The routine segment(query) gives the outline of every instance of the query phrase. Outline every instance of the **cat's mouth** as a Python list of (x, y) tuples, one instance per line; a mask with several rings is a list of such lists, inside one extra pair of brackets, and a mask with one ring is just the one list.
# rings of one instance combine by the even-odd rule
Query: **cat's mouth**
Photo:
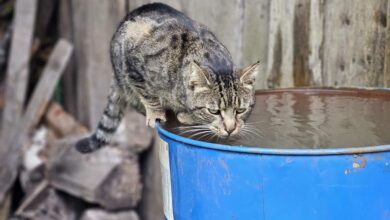
[(237, 136), (239, 134), (240, 130), (240, 128), (236, 127), (237, 128), (233, 128), (235, 129), (231, 131), (227, 131), (226, 129), (222, 129), (214, 127), (213, 128), (211, 125), (210, 130), (213, 132), (221, 138), (226, 139)]
[(168, 129), (181, 136), (192, 139), (206, 141), (213, 141), (217, 140), (222, 141), (233, 140), (237, 138), (244, 137), (249, 137), (249, 135), (254, 132), (250, 131), (249, 133), (246, 125), (239, 126), (235, 127), (233, 131), (229, 132), (224, 128), (209, 124), (207, 125), (193, 125), (175, 126), (170, 129)]

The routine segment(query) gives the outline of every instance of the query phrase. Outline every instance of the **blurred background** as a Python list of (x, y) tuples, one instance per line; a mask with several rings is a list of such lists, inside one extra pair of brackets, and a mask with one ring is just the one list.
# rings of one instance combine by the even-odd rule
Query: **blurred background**
[[(0, 108), (2, 113), (0, 143), (0, 220), (15, 219), (54, 220), (123, 220), (163, 220), (160, 186), (160, 169), (154, 131), (146, 127), (144, 117), (130, 109), (117, 132), (112, 146), (90, 155), (80, 155), (71, 147), (77, 138), (85, 135), (98, 123), (106, 101), (112, 74), (109, 56), (109, 41), (121, 19), (131, 10), (153, 1), (143, 0), (0, 0)], [(257, 89), (316, 86), (357, 87), (388, 87), (390, 83), (390, 30), (387, 24), (390, 17), (390, 4), (389, 0), (229, 0), (163, 0), (168, 4), (209, 27), (229, 49), (237, 66), (242, 67), (260, 60), (262, 64), (262, 72), (257, 81)]]

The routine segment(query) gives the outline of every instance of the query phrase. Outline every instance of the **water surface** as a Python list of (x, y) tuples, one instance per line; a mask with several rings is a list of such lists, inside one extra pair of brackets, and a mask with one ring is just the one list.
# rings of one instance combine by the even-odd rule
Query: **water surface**
[[(244, 132), (239, 136), (227, 139), (213, 138), (209, 136), (195, 135), (203, 138), (199, 140), (231, 145), (241, 145), (253, 147), (280, 148), (329, 148), (360, 147), (390, 144), (390, 91), (344, 89), (346, 90), (294, 89), (292, 90), (281, 90), (261, 91), (257, 93), (255, 107), (247, 122), (250, 132)], [(177, 124), (171, 123), (164, 127), (171, 132), (178, 133)], [(190, 132), (182, 135), (186, 137), (195, 136)]]

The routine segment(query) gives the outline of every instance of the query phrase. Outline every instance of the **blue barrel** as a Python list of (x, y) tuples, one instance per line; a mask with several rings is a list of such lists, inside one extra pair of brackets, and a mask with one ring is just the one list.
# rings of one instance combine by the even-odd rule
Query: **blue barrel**
[(319, 149), (279, 149), (253, 148), (238, 146), (227, 146), (188, 139), (169, 132), (158, 126), (156, 127), (160, 136), (160, 157), (163, 179), (164, 211), (166, 220), (323, 220), (386, 220), (390, 219), (390, 145), (357, 148)]

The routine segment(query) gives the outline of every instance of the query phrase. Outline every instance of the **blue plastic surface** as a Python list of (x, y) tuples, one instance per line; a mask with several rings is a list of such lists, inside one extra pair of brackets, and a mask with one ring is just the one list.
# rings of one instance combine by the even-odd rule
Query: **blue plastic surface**
[(169, 156), (173, 212), (174, 220), (323, 220), (351, 219), (356, 220), (390, 220), (390, 145), (361, 148), (321, 149), (282, 149), (250, 148), (238, 146), (228, 146), (208, 143), (184, 138), (171, 133), (157, 126), (160, 137), (169, 145)]

